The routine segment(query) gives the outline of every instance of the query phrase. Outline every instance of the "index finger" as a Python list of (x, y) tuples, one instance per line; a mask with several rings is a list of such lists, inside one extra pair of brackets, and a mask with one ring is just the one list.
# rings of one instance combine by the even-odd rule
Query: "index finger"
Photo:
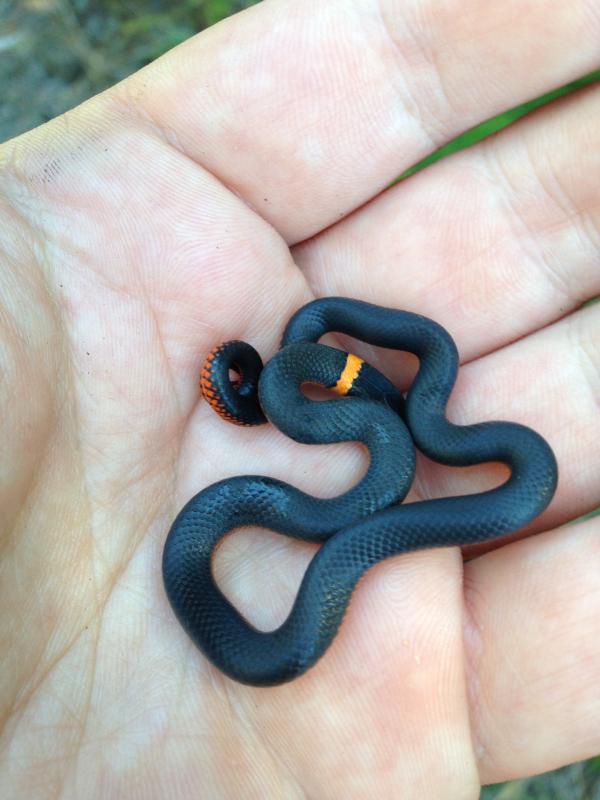
[(168, 135), (169, 141), (228, 185), (280, 231), (289, 243), (299, 242), (335, 222), (381, 191), (405, 169), (459, 133), (501, 111), (542, 94), (599, 67), (600, 6), (597, 0), (543, 0), (529, 5), (516, 2), (484, 3), (479, 0), (353, 0), (266, 1), (194, 38), (124, 83), (119, 91)]

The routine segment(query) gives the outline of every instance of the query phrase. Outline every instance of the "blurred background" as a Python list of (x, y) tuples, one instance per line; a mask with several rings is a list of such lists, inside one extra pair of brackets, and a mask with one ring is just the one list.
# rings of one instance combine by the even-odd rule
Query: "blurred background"
[[(175, 3), (161, 0), (0, 0), (0, 142), (12, 137), (52, 118), (127, 76), (188, 37), (228, 16), (254, 4), (258, 0), (185, 0)], [(600, 757), (544, 775), (486, 788), (482, 791), (481, 800), (600, 800)], [(600, 79), (599, 72), (516, 109), (511, 109), (462, 136), (406, 173), (403, 177), (450, 153), (467, 146), (500, 129), (541, 104)]]
[(50, 119), (118, 81), (193, 34), (252, 4), (257, 0), (184, 0), (177, 2), (162, 0), (0, 0), (0, 142)]

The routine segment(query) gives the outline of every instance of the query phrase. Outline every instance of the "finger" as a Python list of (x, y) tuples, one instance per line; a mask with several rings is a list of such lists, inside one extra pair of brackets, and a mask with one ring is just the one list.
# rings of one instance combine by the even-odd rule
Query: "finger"
[(465, 566), (466, 605), (467, 609), (466, 641), (473, 734), (483, 784), (543, 772), (595, 754), (600, 750), (600, 694), (597, 683), (600, 672), (600, 638), (597, 633), (600, 616), (600, 521), (592, 520), (513, 544), (471, 562)]
[(400, 184), (325, 233), (293, 250), (316, 295), (338, 294), (354, 296), (423, 313), (445, 325), (456, 339), (463, 361), (477, 357), (556, 320), (600, 292), (600, 211), (597, 188), (600, 177), (600, 86), (596, 85), (535, 114), (490, 140), (440, 163)]
[(329, 3), (281, 1), (259, 5), (193, 39), (120, 86), (118, 94), (161, 129), (172, 143), (231, 187), (293, 243), (311, 236), (373, 197), (412, 164), (465, 129), (501, 111), (583, 75), (600, 65), (597, 44), (600, 32), (600, 13), (594, 0), (576, 0), (568, 5), (551, 0), (530, 4), (525, 11), (515, 3), (483, 4), (477, 0), (444, 3), (389, 0), (358, 3), (342, 0)]
[[(559, 480), (556, 494), (548, 510), (519, 535), (548, 529), (581, 515), (600, 505), (600, 416), (598, 409), (600, 394), (600, 306), (591, 306), (527, 338), (461, 368), (448, 408), (449, 419), (460, 424), (469, 424), (489, 419), (504, 419), (528, 425), (545, 437), (553, 449), (558, 462)], [(418, 491), (421, 497), (444, 496), (485, 490), (505, 478), (505, 469), (495, 465), (452, 470), (427, 461), (419, 473)]]

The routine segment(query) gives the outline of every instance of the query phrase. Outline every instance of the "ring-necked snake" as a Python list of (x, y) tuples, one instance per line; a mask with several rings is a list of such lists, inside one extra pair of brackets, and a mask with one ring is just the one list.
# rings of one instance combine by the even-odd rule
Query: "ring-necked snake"
[[(267, 418), (291, 438), (304, 443), (363, 442), (370, 450), (370, 465), (364, 478), (348, 492), (332, 499), (318, 499), (273, 478), (249, 475), (222, 480), (201, 491), (186, 504), (173, 523), (163, 550), (163, 574), (166, 592), (177, 617), (194, 642), (219, 669), (240, 682), (261, 686), (280, 684), (301, 675), (323, 655), (337, 633), (357, 581), (371, 566), (393, 555), (426, 548), (466, 545), (497, 538), (527, 524), (549, 504), (557, 484), (557, 465), (551, 449), (541, 436), (523, 425), (500, 421), (458, 427), (445, 418), (445, 407), (456, 378), (459, 358), (453, 340), (439, 324), (419, 315), (342, 298), (324, 298), (302, 307), (287, 324), (280, 349), (261, 371), (260, 358), (248, 344), (229, 342), (210, 353), (200, 380), (205, 398), (227, 419), (243, 424), (258, 424)], [(307, 569), (289, 616), (277, 630), (262, 633), (249, 624), (221, 593), (212, 576), (211, 559), (216, 544), (233, 529), (246, 525), (262, 526), (299, 539), (323, 543)], [(415, 466), (414, 443), (427, 456), (444, 464), (461, 466), (493, 461), (507, 463), (512, 474), (502, 486), (479, 494), (401, 504), (412, 482)], [(345, 333), (371, 344), (414, 353), (419, 357), (420, 368), (405, 398), (384, 376), (357, 357), (315, 342), (326, 332)], [(319, 402), (306, 398), (300, 387), (307, 382), (321, 384), (344, 396)], [(240, 376), (232, 381), (230, 369)]]

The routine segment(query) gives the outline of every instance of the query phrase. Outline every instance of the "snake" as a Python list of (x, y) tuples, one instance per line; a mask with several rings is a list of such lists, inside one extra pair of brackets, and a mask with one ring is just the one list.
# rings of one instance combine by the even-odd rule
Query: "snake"
[[(460, 357), (452, 337), (440, 324), (420, 314), (341, 297), (324, 297), (305, 304), (288, 320), (278, 352), (264, 364), (252, 345), (236, 340), (217, 346), (207, 358), (200, 377), (201, 391), (210, 405), (226, 420), (243, 426), (271, 422), (292, 440), (309, 445), (356, 441), (368, 447), (370, 458), (365, 475), (349, 490), (333, 498), (318, 498), (276, 478), (259, 475), (234, 476), (214, 483), (193, 496), (180, 511), (169, 530), (163, 550), (162, 571), (166, 595), (178, 620), (193, 642), (220, 671), (239, 683), (263, 687), (279, 685), (300, 677), (325, 654), (339, 630), (359, 580), (371, 567), (390, 557), (418, 550), (472, 545), (496, 539), (524, 527), (548, 506), (557, 488), (558, 472), (555, 455), (543, 437), (529, 427), (508, 421), (487, 421), (464, 425), (453, 424), (446, 416), (446, 407), (457, 376)], [(211, 569), (216, 546), (233, 530), (252, 524), (298, 539), (320, 544), (305, 572), (288, 617), (273, 631), (262, 631), (253, 626), (219, 589)], [(511, 472), (503, 484), (480, 493), (403, 502), (415, 476), (416, 449), (438, 463), (463, 467), (488, 462), (503, 462)], [(408, 391), (400, 391), (386, 376), (358, 356), (319, 342), (326, 333), (342, 334), (377, 347), (413, 353), (420, 363)], [(309, 383), (328, 388), (328, 399), (312, 399), (303, 391)]]

